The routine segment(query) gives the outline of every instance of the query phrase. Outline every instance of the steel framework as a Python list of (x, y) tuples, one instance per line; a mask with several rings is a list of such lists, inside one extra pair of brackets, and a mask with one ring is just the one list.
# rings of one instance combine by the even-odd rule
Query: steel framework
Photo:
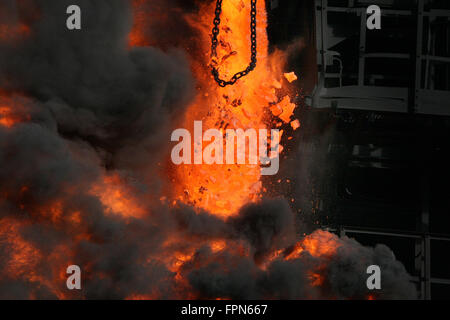
[[(450, 86), (447, 75), (447, 81), (442, 88), (437, 88), (433, 79), (433, 73), (439, 64), (448, 69), (450, 65), (450, 57), (439, 55), (434, 51), (433, 44), (440, 40), (433, 25), (444, 18), (447, 38), (449, 35), (449, 26), (450, 10), (433, 9), (431, 0), (412, 0), (413, 8), (408, 10), (391, 8), (382, 8), (382, 17), (400, 17), (408, 18), (415, 17), (417, 30), (416, 47), (415, 53), (381, 52), (367, 52), (367, 34), (372, 30), (367, 30), (366, 23), (367, 17), (366, 13), (367, 3), (363, 1), (348, 0), (344, 6), (329, 6), (329, 0), (316, 0), (316, 37), (318, 69), (318, 84), (308, 103), (315, 108), (329, 108), (335, 105), (339, 108), (437, 115), (450, 115)], [(328, 18), (330, 13), (343, 13), (359, 17), (359, 47), (357, 80), (354, 85), (342, 85), (342, 65), (340, 53), (330, 49), (332, 46)], [(414, 84), (409, 86), (393, 86), (371, 85), (367, 84), (367, 60), (373, 58), (391, 60), (414, 60), (415, 64), (414, 78)], [(328, 72), (328, 68), (336, 62), (340, 63), (340, 72)], [(337, 86), (327, 86), (325, 81), (332, 78), (339, 79)], [(391, 1), (370, 1), (371, 4), (379, 3), (383, 4), (395, 2)], [(426, 10), (425, 4), (430, 4)]]
[[(318, 81), (313, 93), (307, 99), (306, 103), (314, 109), (320, 109), (386, 112), (415, 115), (450, 116), (450, 59), (449, 52), (450, 10), (433, 7), (436, 2), (431, 0), (412, 0), (409, 8), (395, 6), (395, 0), (370, 1), (370, 4), (379, 4), (382, 9), (382, 17), (411, 21), (417, 31), (412, 50), (404, 52), (374, 51), (368, 50), (370, 30), (366, 27), (368, 1), (347, 0), (339, 2), (340, 7), (333, 0), (316, 0), (316, 34)], [(420, 215), (416, 231), (393, 230), (364, 228), (340, 225), (328, 229), (343, 235), (371, 235), (415, 240), (415, 267), (417, 274), (411, 281), (417, 282), (421, 299), (431, 299), (431, 284), (448, 285), (450, 290), (450, 279), (431, 277), (431, 242), (450, 242), (450, 235), (430, 234), (430, 173), (425, 169), (420, 182), (421, 188)], [(359, 51), (355, 55), (356, 59), (354, 77), (349, 81), (345, 81), (346, 66), (344, 60), (345, 54), (336, 49), (336, 42), (344, 42), (345, 38), (336, 40), (333, 30), (333, 24), (328, 21), (332, 13), (344, 14), (359, 20), (359, 31), (356, 39)], [(369, 59), (377, 59), (391, 62), (402, 61), (412, 66), (411, 78), (407, 85), (382, 85), (386, 79), (383, 75), (370, 72), (367, 67)], [(436, 74), (439, 68), (448, 73), (436, 81)], [(436, 49), (440, 43), (447, 47), (447, 53), (441, 53)]]

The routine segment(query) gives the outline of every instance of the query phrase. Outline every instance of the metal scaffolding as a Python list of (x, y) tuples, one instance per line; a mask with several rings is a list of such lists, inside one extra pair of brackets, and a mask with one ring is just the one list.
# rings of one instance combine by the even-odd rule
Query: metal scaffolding
[[(319, 81), (308, 103), (315, 108), (329, 108), (335, 105), (339, 108), (438, 115), (450, 115), (450, 107), (447, 102), (450, 101), (450, 84), (448, 73), (450, 69), (450, 57), (441, 55), (435, 52), (433, 45), (443, 37), (448, 37), (450, 10), (434, 9), (432, 0), (412, 0), (412, 9), (395, 8), (387, 5), (396, 1), (378, 1), (382, 6), (382, 17), (408, 21), (414, 16), (417, 35), (415, 46), (415, 52), (391, 52), (387, 50), (382, 52), (367, 52), (368, 33), (381, 32), (388, 32), (383, 30), (377, 31), (367, 30), (366, 24), (367, 16), (367, 2), (350, 0), (342, 6), (329, 6), (329, 0), (316, 0), (316, 23), (318, 74)], [(359, 38), (357, 58), (359, 70), (355, 70), (355, 84), (343, 84), (343, 72), (348, 66), (342, 63), (342, 53), (333, 49), (336, 39), (332, 36), (333, 29), (340, 26), (329, 23), (330, 14), (339, 14), (351, 17), (359, 17)], [(367, 62), (374, 59), (405, 63), (414, 61), (415, 68), (414, 75), (414, 84), (408, 85), (383, 85), (383, 74), (369, 74), (367, 70)], [(442, 66), (447, 70), (446, 78), (439, 81), (441, 85), (437, 87), (436, 82), (433, 78), (437, 65)], [(439, 36), (436, 32), (435, 24), (441, 24), (447, 33)], [(328, 85), (327, 80), (338, 79), (334, 85)], [(371, 81), (379, 83), (374, 86)], [(338, 64), (337, 70), (332, 67)], [(370, 3), (376, 4), (377, 0)]]
[[(450, 50), (449, 46), (450, 10), (440, 8), (434, 0), (411, 0), (411, 6), (398, 5), (396, 0), (364, 1), (350, 0), (346, 1), (316, 0), (316, 35), (318, 80), (314, 91), (306, 102), (313, 109), (330, 109), (334, 112), (343, 111), (390, 113), (419, 116), (423, 115), (442, 116), (450, 116)], [(450, 235), (430, 233), (430, 195), (431, 191), (430, 172), (431, 165), (425, 158), (422, 164), (424, 169), (418, 182), (420, 198), (419, 212), (416, 231), (392, 230), (380, 228), (352, 227), (340, 224), (332, 224), (329, 230), (345, 235), (372, 235), (389, 238), (412, 239), (414, 244), (416, 274), (412, 279), (418, 286), (421, 299), (432, 299), (432, 284), (450, 285), (450, 279), (436, 277), (432, 277), (431, 266), (432, 254), (442, 254), (431, 251), (432, 243), (441, 242), (450, 243)], [(373, 46), (374, 34), (383, 42), (383, 37), (389, 37), (389, 30), (384, 30), (384, 19), (393, 23), (407, 23), (410, 34), (405, 33), (405, 43), (397, 43), (400, 47), (391, 51), (383, 46)], [(366, 29), (367, 8), (368, 4), (379, 4), (382, 9), (382, 30), (375, 31)], [(380, 65), (387, 64), (388, 74), (370, 65), (374, 59)], [(411, 73), (403, 75), (389, 68), (398, 64)], [(381, 162), (374, 164), (366, 161), (365, 165), (374, 167), (381, 166)], [(359, 119), (344, 120), (358, 124)], [(349, 142), (352, 148), (357, 147), (356, 143)], [(378, 149), (381, 153), (387, 151), (383, 148)], [(351, 24), (351, 28), (344, 25)]]

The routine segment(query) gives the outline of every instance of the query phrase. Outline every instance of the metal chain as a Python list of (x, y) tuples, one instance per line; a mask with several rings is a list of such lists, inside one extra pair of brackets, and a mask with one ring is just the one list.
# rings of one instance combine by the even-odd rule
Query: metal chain
[[(257, 0), (251, 0), (251, 22), (250, 26), (251, 32), (251, 61), (248, 67), (244, 70), (237, 73), (228, 81), (226, 81), (220, 78), (218, 69), (214, 66), (212, 66), (212, 73), (216, 82), (222, 87), (226, 87), (228, 85), (232, 85), (236, 83), (236, 81), (248, 74), (256, 68), (257, 58), (257, 35), (256, 26), (257, 4)], [(222, 10), (222, 0), (217, 0), (214, 22), (214, 26), (212, 30), (212, 40), (211, 51), (212, 57), (217, 57), (218, 36), (220, 31), (219, 28), (221, 22), (220, 18)]]

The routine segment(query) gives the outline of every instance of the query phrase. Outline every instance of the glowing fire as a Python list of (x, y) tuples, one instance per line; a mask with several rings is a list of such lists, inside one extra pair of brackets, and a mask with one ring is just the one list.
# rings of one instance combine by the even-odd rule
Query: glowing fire
[(26, 109), (19, 99), (14, 99), (10, 97), (6, 96), (6, 94), (2, 94), (0, 89), (0, 126), (3, 126), (7, 128), (10, 128), (19, 123), (30, 120), (30, 116), (26, 113), (27, 111)]
[(31, 32), (29, 27), (28, 26), (24, 24), (20, 24), (16, 26), (14, 26), (4, 25), (0, 24), (0, 41), (6, 41), (6, 42), (15, 40), (18, 38), (22, 38), (30, 35)]
[[(215, 2), (202, 6), (199, 15), (191, 16), (189, 20), (192, 27), (198, 30), (202, 36), (200, 40), (205, 51), (204, 60), (197, 63), (193, 63), (200, 89), (196, 98), (186, 113), (184, 127), (191, 128), (195, 120), (203, 120), (204, 131), (214, 128), (224, 131), (228, 129), (270, 129), (271, 109), (282, 110), (278, 115), (285, 122), (289, 122), (295, 107), (286, 95), (280, 103), (275, 90), (281, 88), (280, 82), (283, 75), (273, 70), (282, 70), (283, 59), (274, 60), (268, 55), (267, 21), (264, 1), (258, 1), (257, 29), (258, 55), (257, 68), (246, 77), (242, 78), (233, 86), (222, 88), (217, 85), (210, 74), (209, 65), (211, 63), (210, 56), (211, 29)], [(260, 169), (259, 165), (186, 165), (177, 168), (177, 198), (188, 203), (223, 217), (235, 214), (244, 204), (261, 199), (262, 187)], [(247, 66), (250, 60), (250, 1), (230, 0), (223, 2), (218, 50), (218, 68), (222, 78), (227, 79)]]
[(19, 122), (12, 116), (12, 112), (10, 108), (8, 107), (0, 107), (0, 125), (2, 125), (6, 127), (12, 127), (15, 123)]
[(119, 215), (123, 217), (131, 217), (138, 218), (146, 215), (145, 209), (140, 206), (138, 200), (134, 198), (133, 191), (121, 179), (117, 174), (105, 176), (102, 181), (94, 185), (91, 191), (93, 195), (97, 196), (101, 200), (102, 204), (106, 207), (107, 213)]
[(132, 32), (129, 33), (128, 42), (129, 46), (146, 46), (150, 45), (148, 39), (145, 35), (144, 32), (146, 25), (146, 19), (149, 19), (147, 12), (143, 10), (136, 10), (136, 8), (140, 8), (145, 4), (147, 0), (133, 0), (133, 7), (135, 8), (133, 16), (133, 25)]
[[(199, 31), (202, 36), (199, 40), (204, 48), (205, 55), (198, 61), (192, 61), (192, 67), (201, 88), (185, 116), (185, 127), (189, 129), (194, 120), (203, 120), (204, 130), (211, 128), (225, 129), (241, 128), (270, 129), (272, 117), (277, 117), (286, 123), (290, 122), (295, 106), (285, 94), (281, 100), (276, 91), (282, 89), (283, 58), (278, 51), (277, 57), (269, 56), (268, 49), (266, 9), (264, 1), (258, 1), (258, 64), (254, 71), (231, 87), (221, 88), (214, 82), (210, 74), (210, 35), (215, 3), (203, 5), (198, 15), (186, 17), (191, 26)], [(174, 198), (223, 217), (235, 214), (242, 205), (262, 199), (262, 187), (259, 165), (197, 165), (178, 167), (173, 187), (177, 189)], [(69, 248), (61, 246), (47, 257), (20, 236), (20, 228), (27, 226), (19, 221), (3, 218), (1, 222), (0, 240), (10, 243), (12, 254), (6, 268), (3, 272), (28, 277), (29, 281), (42, 283), (53, 289), (53, 293), (60, 298), (68, 298), (61, 291), (61, 286), (51, 282), (65, 281), (65, 265), (72, 259)], [(250, 2), (238, 0), (228, 0), (223, 3), (222, 23), (218, 51), (219, 61), (218, 66), (222, 77), (227, 78), (246, 67), (250, 59)], [(125, 218), (141, 218), (149, 214), (133, 195), (133, 190), (116, 174), (106, 174), (101, 180), (93, 184), (90, 193), (101, 201), (107, 213)], [(67, 212), (63, 201), (57, 200), (36, 208), (19, 207), (31, 211), (35, 216), (49, 221), (56, 226), (73, 225), (75, 243), (92, 239), (86, 231), (79, 211)], [(240, 255), (249, 255), (248, 249), (236, 242), (217, 239), (209, 242), (194, 244), (163, 259), (169, 270), (176, 274), (175, 279), (180, 285), (187, 285), (181, 268), (190, 262), (199, 246), (205, 245), (215, 254), (225, 249), (235, 251)], [(0, 126), (10, 129), (20, 122), (30, 121), (28, 111), (20, 102), (0, 92)], [(145, 46), (151, 43), (144, 31), (147, 17), (145, 11), (135, 10), (133, 28), (128, 41), (128, 46)], [(29, 27), (21, 24), (14, 27), (0, 26), (0, 41), (30, 35)], [(34, 267), (44, 260), (53, 267), (57, 279), (50, 280), (35, 273)], [(155, 295), (131, 295), (128, 299), (140, 299), (159, 298)], [(164, 246), (170, 251), (171, 246), (183, 240), (173, 237)], [(134, 8), (141, 6), (148, 0), (133, 0)], [(24, 194), (30, 190), (25, 186), (20, 190)], [(303, 246), (310, 244), (304, 241)]]
[(287, 260), (298, 258), (305, 250), (311, 255), (315, 257), (324, 256), (333, 256), (339, 246), (339, 242), (338, 237), (329, 233), (324, 231), (319, 230), (311, 235), (307, 236), (301, 241), (296, 244), (293, 251), (285, 257)]
[[(193, 120), (203, 120), (204, 130), (215, 128), (224, 130), (237, 128), (270, 129), (274, 123), (289, 123), (294, 130), (300, 127), (300, 121), (293, 118), (295, 105), (283, 91), (282, 82), (294, 82), (298, 75), (283, 72), (284, 56), (278, 51), (271, 56), (268, 52), (268, 41), (266, 31), (267, 21), (264, 1), (258, 1), (258, 63), (256, 69), (233, 86), (221, 88), (214, 82), (210, 73), (210, 35), (215, 2), (201, 6), (200, 12), (187, 18), (193, 28), (199, 31), (201, 36), (198, 40), (204, 48), (204, 55), (191, 62), (198, 84), (198, 94), (183, 118), (184, 128), (192, 129)], [(176, 204), (180, 201), (208, 211), (226, 220), (237, 213), (243, 205), (260, 200), (264, 193), (259, 165), (187, 165), (176, 168), (173, 183), (174, 194), (169, 204)], [(47, 286), (58, 298), (69, 298), (63, 291), (66, 277), (65, 268), (73, 261), (74, 249), (67, 245), (56, 246), (52, 253), (46, 255), (21, 236), (21, 229), (28, 225), (19, 219), (0, 218), (0, 242), (8, 244), (11, 251), (6, 267), (0, 273), (11, 274)], [(197, 267), (196, 255), (200, 247), (209, 252), (221, 262), (220, 254), (225, 250), (238, 257), (247, 257), (251, 255), (249, 245), (238, 239), (218, 238), (187, 241), (181, 235), (171, 234), (161, 246), (167, 254), (156, 258), (152, 256), (142, 258), (143, 264), (158, 260), (173, 274), (173, 280), (179, 288), (187, 288), (186, 270)], [(226, 0), (223, 4), (222, 20), (218, 51), (220, 76), (227, 79), (247, 66), (250, 59), (250, 1)], [(88, 193), (100, 201), (109, 217), (118, 217), (128, 221), (152, 217), (147, 207), (138, 200), (129, 184), (116, 173), (109, 173), (105, 174), (91, 184)], [(289, 249), (272, 249), (257, 266), (263, 271), (274, 260), (293, 261), (307, 255), (331, 260), (342, 245), (338, 237), (325, 231), (317, 231), (298, 242)], [(20, 210), (28, 209), (31, 215), (50, 223), (59, 231), (70, 226), (72, 246), (76, 246), (83, 241), (92, 241), (93, 236), (86, 230), (83, 213), (77, 210), (68, 210), (62, 198), (42, 205), (37, 208), (29, 208), (19, 205)], [(22, 107), (11, 98), (5, 96), (0, 93), (0, 124), (5, 130), (9, 130), (19, 123), (29, 121), (29, 116), (23, 116)], [(145, 36), (145, 17), (141, 11), (136, 11), (134, 26), (129, 38), (128, 46), (147, 45), (152, 41)], [(312, 286), (321, 286), (326, 280), (321, 266), (311, 271), (307, 274)], [(34, 272), (36, 266), (43, 263), (50, 266), (56, 278), (50, 279)], [(159, 292), (148, 294), (132, 294), (128, 299), (143, 299), (162, 298)], [(196, 298), (196, 293), (188, 290), (183, 292), (182, 298)], [(18, 198), (26, 195), (29, 190), (29, 186), (22, 186)], [(143, 4), (147, 0), (132, 0), (135, 7)], [(10, 194), (1, 194), (0, 200), (10, 198)], [(90, 266), (86, 265), (84, 270), (88, 274)], [(223, 300), (229, 297), (216, 297)]]

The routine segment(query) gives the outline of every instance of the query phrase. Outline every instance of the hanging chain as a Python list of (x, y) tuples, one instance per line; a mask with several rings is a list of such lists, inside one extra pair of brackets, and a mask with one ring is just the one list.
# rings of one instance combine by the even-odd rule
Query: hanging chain
[[(223, 80), (220, 78), (218, 69), (214, 65), (212, 68), (212, 73), (216, 82), (222, 87), (226, 87), (228, 85), (232, 85), (236, 83), (236, 81), (248, 74), (256, 68), (257, 58), (257, 35), (256, 26), (257, 4), (257, 0), (251, 0), (251, 22), (250, 26), (251, 30), (251, 61), (248, 67), (244, 70), (237, 73), (228, 81)], [(217, 57), (218, 36), (220, 31), (219, 28), (221, 22), (220, 18), (222, 10), (222, 0), (217, 0), (216, 10), (215, 11), (214, 26), (212, 30), (212, 42), (211, 51), (212, 57)]]

